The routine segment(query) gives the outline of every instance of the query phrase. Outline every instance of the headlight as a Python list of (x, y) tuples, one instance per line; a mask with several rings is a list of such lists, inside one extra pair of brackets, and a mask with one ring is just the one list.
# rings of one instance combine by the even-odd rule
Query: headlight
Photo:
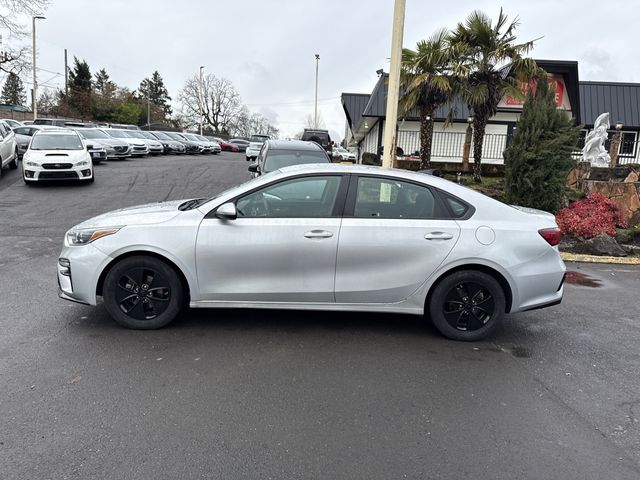
[(85, 245), (105, 236), (111, 235), (116, 233), (123, 227), (111, 227), (107, 228), (83, 229), (67, 231), (67, 243), (72, 246)]
[(87, 161), (81, 161), (77, 163), (76, 162), (76, 166), (85, 166), (89, 164), (89, 162)]
[(39, 164), (34, 162), (28, 161), (27, 161), (23, 163), (27, 166), (34, 167), (38, 167), (39, 165)]

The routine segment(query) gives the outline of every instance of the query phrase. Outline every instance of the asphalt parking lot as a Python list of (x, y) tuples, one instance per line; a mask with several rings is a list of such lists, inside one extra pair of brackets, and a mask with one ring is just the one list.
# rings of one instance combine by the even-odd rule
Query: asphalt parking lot
[(78, 222), (105, 211), (141, 203), (210, 195), (250, 178), (243, 154), (224, 153), (218, 156), (162, 157), (110, 162), (97, 166), (95, 184), (25, 187), (18, 171), (5, 171), (0, 183), (0, 479), (174, 479), (179, 478), (366, 479), (640, 479), (640, 323), (637, 312), (640, 268), (624, 266), (569, 264), (572, 275), (562, 305), (509, 317), (492, 340), (473, 344), (448, 341), (420, 318), (397, 315), (215, 310), (186, 312), (174, 325), (159, 331), (128, 331), (115, 325), (104, 310), (58, 300), (55, 267), (64, 232)]

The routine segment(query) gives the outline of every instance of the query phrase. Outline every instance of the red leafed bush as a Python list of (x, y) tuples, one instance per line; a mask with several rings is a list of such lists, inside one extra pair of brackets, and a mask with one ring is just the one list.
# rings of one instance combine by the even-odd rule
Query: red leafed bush
[(584, 199), (576, 201), (567, 208), (562, 209), (557, 213), (556, 218), (557, 223), (563, 234), (577, 236), (587, 238), (592, 238), (603, 233), (613, 237), (616, 235), (616, 227), (621, 228), (626, 228), (628, 222), (621, 216), (620, 206), (614, 201), (605, 197), (597, 192), (589, 195)]

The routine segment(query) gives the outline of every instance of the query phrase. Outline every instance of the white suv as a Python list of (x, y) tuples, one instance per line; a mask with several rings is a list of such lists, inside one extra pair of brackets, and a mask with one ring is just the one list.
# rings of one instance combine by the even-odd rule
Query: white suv
[(89, 183), (94, 180), (91, 154), (87, 150), (87, 146), (78, 133), (68, 129), (47, 129), (38, 131), (34, 134), (28, 148), (23, 157), (23, 177), (26, 185), (45, 180), (78, 180)]
[(250, 142), (246, 150), (246, 161), (254, 161), (257, 157), (265, 141), (270, 139), (270, 137), (266, 135), (252, 135), (249, 141)]
[(0, 120), (0, 177), (2, 174), (2, 169), (7, 166), (12, 169), (16, 169), (18, 166), (18, 156), (15, 135), (13, 131), (5, 121)]

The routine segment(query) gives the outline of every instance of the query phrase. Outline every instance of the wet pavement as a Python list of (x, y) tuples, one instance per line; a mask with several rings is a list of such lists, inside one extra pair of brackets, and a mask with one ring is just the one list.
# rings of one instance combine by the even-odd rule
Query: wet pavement
[(159, 331), (129, 331), (117, 327), (103, 308), (73, 304), (58, 299), (54, 268), (64, 232), (75, 223), (107, 210), (148, 202), (209, 195), (248, 178), (244, 156), (227, 153), (216, 157), (162, 157), (98, 165), (95, 185), (67, 185), (26, 188), (14, 170), (0, 178), (0, 419), (0, 479), (330, 478), (499, 479), (640, 479), (640, 324), (637, 313), (640, 267), (570, 263), (562, 305), (508, 317), (493, 339), (472, 344), (446, 341), (424, 319), (411, 316), (280, 311), (203, 310), (186, 312), (174, 325)]

